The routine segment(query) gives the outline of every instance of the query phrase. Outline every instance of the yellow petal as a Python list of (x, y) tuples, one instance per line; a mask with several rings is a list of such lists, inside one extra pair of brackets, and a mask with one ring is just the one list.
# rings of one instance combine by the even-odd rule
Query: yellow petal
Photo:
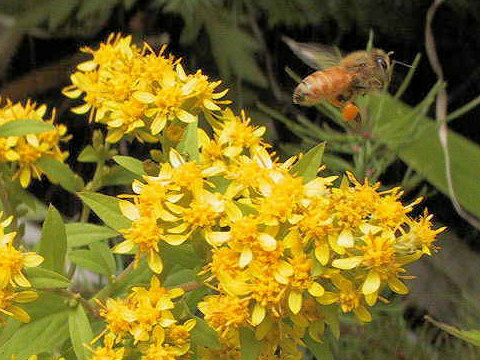
[(198, 117), (182, 109), (178, 109), (178, 110), (176, 114), (178, 119), (183, 122), (186, 123), (191, 123), (196, 121)]
[(138, 101), (145, 104), (149, 104), (153, 102), (154, 102), (156, 97), (151, 93), (149, 92), (137, 91), (133, 93), (133, 98), (134, 98)]
[(169, 154), (169, 158), (171, 165), (175, 168), (185, 164), (185, 160), (183, 158), (175, 149), (171, 148)]
[(14, 282), (18, 285), (22, 287), (31, 287), (31, 285), (28, 279), (20, 272), (19, 272), (12, 276)]
[(253, 258), (253, 254), (251, 248), (245, 247), (242, 251), (239, 258), (239, 265), (242, 269), (243, 268), (249, 264), (252, 260)]
[(140, 219), (140, 213), (138, 208), (132, 203), (128, 201), (124, 200), (120, 200), (118, 203), (120, 209), (123, 215), (129, 219), (133, 221)]
[(175, 234), (180, 234), (184, 232), (190, 226), (186, 223), (181, 223), (181, 224), (175, 227), (171, 228), (168, 229), (168, 233)]
[(20, 175), (20, 181), (21, 185), (23, 188), (27, 188), (29, 185), (31, 181), (31, 172), (29, 168), (27, 167), (26, 167), (22, 169)]
[(75, 107), (71, 108), (71, 111), (76, 114), (84, 114), (88, 112), (90, 110), (91, 106), (89, 104), (85, 103), (85, 104)]
[(354, 268), (358, 266), (362, 261), (362, 257), (352, 257), (350, 258), (346, 258), (333, 260), (332, 262), (332, 266), (341, 269), (345, 270), (349, 270)]
[(372, 293), (367, 295), (365, 295), (365, 299), (366, 303), (370, 306), (374, 306), (377, 301), (378, 297), (378, 293), (376, 292)]
[(323, 295), (320, 297), (316, 298), (316, 299), (320, 304), (325, 305), (330, 305), (338, 301), (339, 297), (339, 294), (337, 293), (325, 291)]
[(90, 72), (96, 70), (98, 66), (98, 64), (92, 60), (78, 64), (77, 67), (77, 69), (84, 72)]
[(167, 122), (167, 118), (165, 116), (157, 115), (153, 121), (151, 125), (151, 129), (152, 135), (155, 135), (161, 132), (164, 128)]
[(260, 245), (264, 251), (273, 251), (275, 250), (277, 246), (277, 242), (273, 236), (266, 234), (261, 234), (259, 237)]
[(11, 161), (11, 162), (16, 161), (20, 159), (20, 155), (16, 152), (12, 150), (8, 150), (7, 152), (6, 150), (5, 156), (6, 160)]
[(30, 322), (30, 317), (28, 313), (19, 307), (18, 307), (14, 305), (10, 305), (6, 310), (10, 313), (11, 313), (14, 318), (24, 323), (26, 323)]
[(165, 242), (166, 242), (171, 245), (176, 246), (180, 245), (186, 241), (190, 236), (192, 232), (193, 231), (191, 231), (186, 234), (182, 235), (165, 235), (164, 238)]
[(256, 302), (252, 313), (252, 325), (255, 326), (259, 325), (264, 320), (266, 313), (266, 308), (257, 303)]
[(289, 307), (290, 309), (294, 314), (298, 314), (300, 311), (302, 306), (303, 296), (302, 298), (302, 293), (298, 291), (292, 290), (289, 295), (288, 300)]
[(379, 289), (381, 282), (380, 276), (379, 276), (378, 272), (374, 271), (370, 271), (367, 276), (363, 284), (362, 288), (362, 292), (364, 295), (368, 295), (373, 293), (377, 291)]
[(387, 280), (388, 285), (392, 291), (396, 292), (396, 293), (404, 295), (409, 293), (409, 289), (408, 288), (402, 281), (395, 277), (392, 277)]
[(41, 256), (36, 254), (36, 253), (31, 252), (29, 253), (24, 253), (23, 256), (23, 262), (24, 266), (29, 267), (35, 267), (41, 264), (44, 260), (45, 259)]
[(324, 241), (316, 244), (315, 250), (314, 253), (316, 258), (322, 265), (326, 265), (328, 263), (330, 256), (330, 249), (326, 241)]
[(324, 286), (322, 286), (316, 282), (314, 282), (308, 287), (308, 291), (312, 296), (316, 297), (320, 297), (324, 295), (325, 291), (323, 287)]
[(148, 261), (149, 268), (155, 273), (159, 274), (162, 272), (163, 268), (163, 263), (161, 258), (158, 253), (157, 253), (151, 249), (148, 253), (147, 261)]
[(114, 131), (109, 131), (107, 137), (106, 136), (106, 141), (110, 143), (115, 143), (117, 142), (123, 137), (124, 133), (123, 131), (119, 130), (112, 130)]
[(337, 245), (340, 246), (347, 247), (351, 247), (354, 245), (354, 241), (353, 234), (348, 230), (343, 230), (339, 235), (337, 241)]
[(124, 254), (129, 252), (133, 249), (134, 245), (135, 245), (133, 241), (129, 240), (126, 240), (116, 245), (112, 250), (115, 253), (120, 254)]
[(15, 296), (15, 302), (24, 303), (32, 302), (38, 298), (38, 294), (34, 291), (21, 291), (23, 292), (16, 293)]
[(210, 110), (215, 111), (221, 110), (221, 108), (216, 104), (210, 100), (208, 99), (204, 99), (203, 102), (204, 107)]
[(372, 316), (371, 314), (365, 307), (361, 306), (353, 310), (356, 316), (360, 321), (365, 322), (369, 322), (372, 320)]
[(208, 243), (213, 246), (219, 246), (225, 243), (229, 240), (231, 236), (230, 232), (221, 232), (209, 231), (205, 233), (205, 237)]

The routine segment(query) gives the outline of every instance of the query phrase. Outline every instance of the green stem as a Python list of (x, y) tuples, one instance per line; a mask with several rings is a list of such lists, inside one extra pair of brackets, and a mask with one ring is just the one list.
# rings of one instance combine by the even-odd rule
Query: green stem
[[(103, 170), (104, 166), (104, 161), (102, 160), (103, 161), (98, 161), (96, 167), (94, 175), (92, 179), (84, 188), (85, 191), (95, 191), (102, 187)], [(80, 222), (87, 222), (90, 212), (90, 208), (86, 205), (84, 204), (80, 218)]]
[(134, 267), (134, 261), (133, 261), (112, 281), (111, 281), (102, 289), (95, 295), (93, 299), (103, 300), (109, 297), (115, 290), (118, 284), (125, 280), (128, 275), (133, 271)]

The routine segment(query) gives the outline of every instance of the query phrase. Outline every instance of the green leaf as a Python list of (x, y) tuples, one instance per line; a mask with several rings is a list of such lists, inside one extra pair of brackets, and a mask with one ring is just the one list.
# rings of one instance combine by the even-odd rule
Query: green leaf
[(172, 287), (190, 282), (196, 281), (196, 273), (198, 272), (191, 269), (186, 269), (178, 266), (177, 271), (172, 270), (168, 275), (163, 282), (163, 286), (168, 287)]
[(139, 176), (131, 172), (120, 166), (116, 166), (109, 168), (108, 173), (102, 177), (102, 186), (117, 186), (126, 185), (130, 186), (135, 179), (139, 179)]
[(303, 177), (305, 184), (312, 180), (317, 176), (318, 170), (321, 165), (324, 151), (325, 147), (325, 143), (321, 143), (310, 150), (293, 165), (291, 171), (292, 174)]
[(26, 360), (30, 355), (45, 352), (50, 352), (61, 346), (68, 338), (68, 321), (70, 310), (57, 312), (50, 309), (49, 315), (20, 326), (10, 338), (0, 348), (0, 359), (11, 359), (12, 355), (16, 355), (18, 360)]
[(64, 223), (60, 214), (52, 205), (50, 205), (43, 226), (41, 239), (38, 253), (43, 256), (45, 260), (41, 265), (42, 267), (56, 272), (62, 274), (64, 273), (66, 249), (67, 249), (67, 241)]
[(113, 255), (107, 245), (102, 243), (93, 243), (89, 245), (90, 249), (86, 249), (72, 250), (68, 252), (68, 257), (70, 261), (81, 267), (97, 273), (109, 276), (114, 274), (116, 269), (115, 263)]
[[(438, 137), (436, 122), (418, 113), (407, 105), (387, 94), (370, 95), (370, 109), (374, 123), (373, 136), (391, 148), (396, 150), (401, 159), (433, 185), (449, 197), (448, 187), (445, 172), (445, 165), (443, 153)], [(454, 189), (459, 201), (464, 208), (476, 216), (480, 218), (480, 187), (477, 179), (480, 172), (480, 146), (454, 131), (448, 130), (449, 153), (451, 161), (451, 171)]]
[(95, 163), (101, 160), (96, 151), (91, 145), (87, 145), (77, 157), (77, 161), (87, 163)]
[(48, 157), (41, 157), (36, 163), (42, 170), (47, 176), (50, 181), (55, 184), (59, 184), (61, 187), (70, 192), (75, 192), (81, 190), (84, 186), (83, 180), (76, 174), (70, 169), (68, 165)]
[(471, 344), (480, 347), (480, 330), (462, 330), (444, 323), (435, 320), (428, 316), (424, 318), (433, 324), (451, 335)]
[(109, 239), (115, 237), (119, 235), (116, 231), (108, 227), (104, 226), (86, 223), (70, 223), (65, 225), (66, 231), (67, 240), (67, 244), (68, 248), (85, 246), (91, 243)]
[(164, 268), (171, 268), (176, 265), (186, 268), (191, 269), (202, 265), (203, 261), (199, 256), (191, 244), (187, 243), (187, 242), (177, 246), (173, 246), (162, 242), (160, 246), (162, 257), (164, 261)]
[(240, 328), (240, 344), (241, 360), (255, 360), (259, 358), (260, 352), (260, 345), (259, 341), (255, 337), (255, 333), (249, 328)]
[(131, 221), (122, 214), (118, 204), (119, 200), (117, 198), (93, 192), (88, 192), (87, 191), (76, 193), (86, 205), (90, 207), (101, 220), (108, 226), (117, 230), (129, 228), (131, 225)]
[(197, 139), (197, 131), (198, 121), (194, 121), (194, 122), (187, 124), (186, 128), (184, 131), (183, 136), (176, 148), (180, 153), (188, 155), (189, 161), (198, 160), (199, 153)]
[(206, 321), (198, 317), (195, 317), (196, 323), (195, 327), (191, 330), (191, 340), (193, 344), (205, 347), (216, 350), (220, 349), (221, 347), (217, 334), (214, 329), (209, 326)]
[(13, 120), (0, 125), (0, 137), (19, 136), (23, 136), (29, 134), (34, 134), (47, 132), (55, 130), (55, 127), (51, 124), (42, 121), (31, 119), (20, 119), (16, 120)]
[(117, 155), (113, 157), (114, 161), (121, 166), (126, 169), (133, 173), (141, 176), (146, 174), (144, 170), (143, 163), (143, 162), (133, 157)]
[(308, 334), (304, 339), (303, 339), (309, 349), (317, 360), (334, 360), (333, 356), (327, 341), (326, 340), (322, 343), (315, 342)]
[(74, 350), (78, 360), (84, 360), (90, 355), (90, 351), (85, 348), (85, 345), (89, 345), (89, 344), (93, 337), (93, 334), (89, 320), (82, 305), (80, 303), (75, 310), (69, 314), (68, 321), (70, 337)]
[(65, 288), (71, 285), (68, 279), (60, 274), (51, 270), (46, 269), (39, 267), (35, 268), (27, 268), (25, 269), (27, 277), (31, 283), (33, 287), (38, 289), (47, 288)]

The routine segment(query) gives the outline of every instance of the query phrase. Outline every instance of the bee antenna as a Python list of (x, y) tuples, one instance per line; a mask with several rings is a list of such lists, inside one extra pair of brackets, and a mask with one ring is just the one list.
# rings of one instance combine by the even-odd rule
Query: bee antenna
[(404, 66), (410, 68), (413, 66), (408, 64), (407, 64), (403, 62), (395, 60), (393, 60), (392, 63), (395, 64), (403, 65)]

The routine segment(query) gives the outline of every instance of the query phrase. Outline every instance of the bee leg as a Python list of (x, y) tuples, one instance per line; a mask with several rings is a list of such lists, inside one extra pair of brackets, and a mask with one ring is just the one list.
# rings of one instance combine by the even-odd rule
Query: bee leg
[(343, 116), (343, 118), (347, 121), (351, 121), (356, 120), (354, 121), (358, 122), (361, 120), (360, 115), (360, 110), (354, 103), (350, 102), (348, 102), (341, 107), (341, 112)]
[(328, 102), (334, 106), (340, 108), (344, 106), (345, 102), (339, 98), (333, 98), (328, 100)]

